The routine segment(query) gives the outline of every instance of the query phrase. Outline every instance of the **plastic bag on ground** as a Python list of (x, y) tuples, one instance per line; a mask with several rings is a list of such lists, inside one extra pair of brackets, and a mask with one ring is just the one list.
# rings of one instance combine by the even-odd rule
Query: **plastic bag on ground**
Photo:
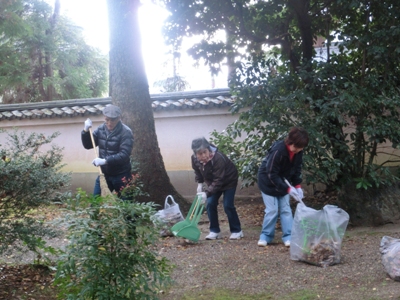
[(324, 267), (340, 263), (341, 257), (341, 245), (349, 219), (349, 215), (344, 210), (333, 205), (325, 205), (322, 210), (316, 210), (307, 206), (303, 203), (298, 203), (296, 209), (292, 230), (290, 252), (290, 259), (300, 261), (319, 266)]
[(152, 218), (155, 225), (160, 227), (160, 235), (164, 237), (167, 236), (174, 236), (170, 230), (173, 225), (185, 219), (184, 218), (179, 208), (179, 204), (175, 202), (174, 198), (170, 195), (168, 195), (165, 200), (164, 209), (158, 211)]
[(394, 237), (385, 236), (381, 238), (380, 247), (380, 251), (383, 265), (386, 271), (391, 278), (396, 281), (400, 281), (400, 239), (392, 238)]

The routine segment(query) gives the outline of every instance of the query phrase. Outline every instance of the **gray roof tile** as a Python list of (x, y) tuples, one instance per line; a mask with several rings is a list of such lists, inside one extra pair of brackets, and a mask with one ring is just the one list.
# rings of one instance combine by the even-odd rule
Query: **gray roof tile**
[[(0, 121), (29, 118), (29, 119), (38, 118), (50, 118), (70, 116), (77, 116), (101, 114), (103, 109), (106, 105), (111, 103), (111, 98), (99, 98), (81, 99), (63, 100), (44, 102), (31, 103), (9, 104), (0, 104)], [(229, 89), (215, 89), (211, 90), (184, 92), (156, 94), (151, 94), (153, 111), (186, 110), (184, 109), (206, 109), (214, 107), (227, 107), (233, 104), (236, 99), (230, 95)]]

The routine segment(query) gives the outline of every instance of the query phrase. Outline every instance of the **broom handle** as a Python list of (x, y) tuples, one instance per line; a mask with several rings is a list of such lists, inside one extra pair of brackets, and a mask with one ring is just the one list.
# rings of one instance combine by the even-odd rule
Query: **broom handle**
[[(97, 159), (98, 157), (98, 155), (94, 139), (93, 137), (92, 128), (89, 128), (90, 135), (94, 151), (95, 151), (96, 157)], [(101, 167), (99, 167), (99, 173), (102, 174)]]
[(192, 219), (198, 204), (198, 198), (196, 195), (196, 202), (194, 207), (189, 218), (191, 220)]

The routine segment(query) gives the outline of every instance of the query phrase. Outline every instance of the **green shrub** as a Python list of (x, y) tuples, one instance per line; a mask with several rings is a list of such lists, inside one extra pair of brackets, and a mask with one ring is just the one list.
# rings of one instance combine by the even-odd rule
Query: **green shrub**
[(166, 258), (159, 257), (154, 250), (154, 244), (158, 239), (158, 232), (149, 219), (155, 214), (154, 203), (140, 203), (128, 201), (123, 201), (113, 197), (100, 197), (88, 196), (85, 192), (79, 191), (76, 197), (67, 201), (67, 212), (64, 222), (67, 226), (70, 243), (58, 264), (55, 282), (60, 291), (59, 295), (60, 299), (153, 299), (157, 297), (157, 292), (169, 283), (169, 276), (172, 268)]
[(47, 137), (39, 133), (28, 133), (16, 131), (10, 133), (3, 131), (1, 133), (6, 135), (7, 143), (0, 146), (0, 253), (19, 250), (28, 249), (39, 254), (39, 249), (45, 249), (45, 243), (42, 237), (56, 233), (44, 225), (42, 221), (29, 214), (30, 211), (39, 207), (60, 199), (63, 195), (60, 191), (69, 184), (70, 177), (68, 173), (60, 172), (62, 158), (61, 149), (50, 142), (60, 134), (55, 133)]
[[(237, 167), (244, 186), (255, 185), (258, 168), (273, 142), (286, 136), (292, 126), (303, 126), (309, 132), (310, 142), (304, 151), (303, 164), (303, 173), (307, 184), (324, 184), (328, 191), (342, 189), (349, 184), (358, 189), (378, 188), (395, 184), (400, 180), (396, 170), (399, 166), (399, 156), (396, 152), (400, 144), (400, 133), (398, 129), (400, 93), (396, 88), (397, 76), (392, 74), (388, 82), (382, 81), (381, 74), (372, 75), (369, 79), (374, 84), (366, 84), (365, 78), (358, 78), (352, 70), (346, 68), (351, 60), (345, 55), (341, 59), (332, 64), (322, 62), (313, 64), (313, 71), (308, 70), (308, 65), (298, 69), (296, 73), (285, 73), (274, 76), (266, 76), (266, 71), (275, 69), (275, 61), (262, 56), (253, 61), (241, 65), (232, 84), (231, 92), (235, 97), (235, 102), (232, 106), (232, 113), (238, 113), (238, 119), (222, 132), (211, 132), (211, 140), (219, 149), (228, 154)], [(349, 73), (343, 75), (340, 65)], [(386, 82), (384, 90), (381, 82)], [(360, 51), (350, 51), (355, 54)]]

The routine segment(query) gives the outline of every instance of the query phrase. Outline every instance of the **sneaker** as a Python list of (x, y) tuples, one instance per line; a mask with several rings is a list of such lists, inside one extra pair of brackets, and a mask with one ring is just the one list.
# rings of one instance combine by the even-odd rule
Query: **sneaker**
[(239, 240), (239, 239), (244, 237), (243, 232), (241, 231), (237, 233), (232, 233), (230, 237), (230, 240)]
[(266, 247), (268, 243), (266, 242), (268, 241), (263, 240), (259, 240), (258, 242), (258, 246), (262, 247)]
[(284, 245), (287, 247), (290, 247), (290, 243), (291, 245), (290, 240), (289, 240), (285, 242), (284, 241)]
[(207, 240), (214, 240), (220, 238), (220, 234), (218, 233), (211, 232), (204, 238)]

